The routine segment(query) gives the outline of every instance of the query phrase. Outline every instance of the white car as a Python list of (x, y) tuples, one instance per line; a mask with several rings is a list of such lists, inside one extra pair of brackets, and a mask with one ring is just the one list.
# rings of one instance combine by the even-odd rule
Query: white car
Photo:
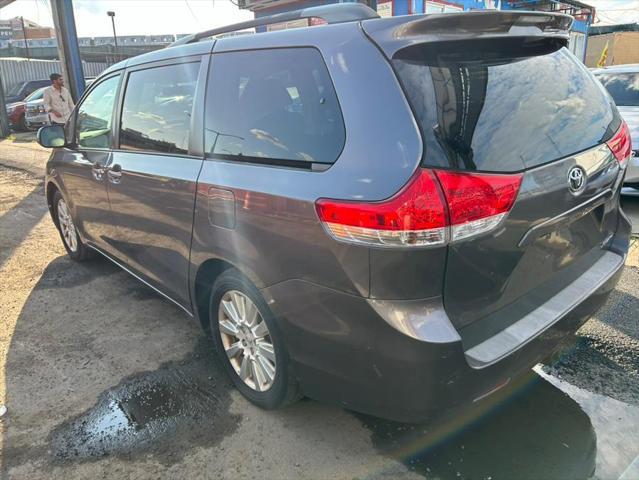
[(36, 91), (27, 99), (25, 109), (25, 124), (28, 129), (36, 129), (42, 126), (50, 124), (49, 116), (44, 107), (43, 96), (45, 89), (49, 87), (45, 87)]
[(632, 153), (623, 186), (639, 189), (639, 64), (629, 64), (609, 67), (593, 70), (593, 74), (605, 87), (615, 102), (621, 115), (627, 124), (630, 131), (632, 146)]

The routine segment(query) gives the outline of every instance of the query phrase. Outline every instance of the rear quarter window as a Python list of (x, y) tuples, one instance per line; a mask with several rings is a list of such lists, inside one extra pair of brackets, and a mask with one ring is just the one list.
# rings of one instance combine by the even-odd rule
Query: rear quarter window
[(419, 45), (399, 51), (393, 62), (423, 133), (425, 145), (424, 165), (469, 170), (512, 172), (534, 167), (590, 148), (606, 140), (620, 121), (604, 90), (582, 64), (565, 48), (551, 44), (510, 41), (506, 44), (493, 41), (455, 42)]
[(210, 158), (307, 167), (314, 163), (331, 164), (339, 157), (345, 141), (345, 130), (342, 116), (335, 91), (320, 53), (312, 48), (289, 48), (281, 49), (245, 51), (214, 54), (211, 62), (206, 104), (205, 145), (206, 155)]

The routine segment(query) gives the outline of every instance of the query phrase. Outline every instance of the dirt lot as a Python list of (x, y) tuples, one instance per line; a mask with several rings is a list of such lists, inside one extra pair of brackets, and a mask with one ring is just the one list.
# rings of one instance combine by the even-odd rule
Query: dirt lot
[[(621, 282), (607, 306), (580, 330), (575, 347), (552, 366), (541, 367), (485, 406), (444, 423), (425, 425), (401, 425), (351, 413), (343, 409), (306, 400), (282, 411), (264, 412), (252, 406), (233, 390), (213, 359), (206, 336), (181, 311), (108, 262), (100, 259), (81, 265), (68, 260), (46, 209), (40, 173), (46, 154), (26, 142), (0, 142), (0, 214), (0, 402), (9, 410), (0, 420), (0, 476), (13, 479), (142, 478), (535, 478), (639, 478), (639, 247), (636, 243)], [(628, 199), (630, 211), (639, 211), (639, 199)]]

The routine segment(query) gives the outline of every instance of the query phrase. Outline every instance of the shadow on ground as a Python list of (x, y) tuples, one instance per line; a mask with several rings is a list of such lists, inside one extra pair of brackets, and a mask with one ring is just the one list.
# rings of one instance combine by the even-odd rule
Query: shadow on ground
[(237, 427), (240, 416), (228, 414), (230, 384), (215, 362), (208, 341), (195, 323), (190, 323), (181, 311), (159, 298), (146, 287), (101, 257), (80, 265), (63, 256), (52, 261), (43, 272), (21, 311), (13, 333), (5, 365), (7, 414), (3, 421), (2, 478), (11, 477), (12, 469), (28, 464), (40, 471), (58, 465), (95, 460), (111, 456), (128, 459), (138, 454), (149, 455), (165, 465), (174, 463), (193, 448), (202, 445), (214, 445)]
[(500, 399), (487, 410), (479, 406), (463, 414), (438, 424), (402, 424), (357, 414), (365, 426), (371, 430), (373, 443), (381, 453), (401, 462), (410, 470), (429, 478), (454, 479), (466, 478), (479, 479), (583, 479), (591, 477), (595, 470), (597, 443), (595, 432), (589, 418), (575, 401), (556, 387), (533, 374), (516, 388), (500, 394)]
[[(0, 215), (0, 267), (9, 259), (15, 250), (42, 219), (48, 211), (44, 197), (44, 186), (41, 180), (36, 180), (22, 172), (10, 171), (0, 167), (1, 172), (7, 171), (11, 172), (11, 180), (20, 181), (26, 189), (30, 189), (29, 193), (24, 196), (8, 210)], [(13, 198), (10, 194), (9, 197), (0, 197), (0, 201), (12, 202)]]

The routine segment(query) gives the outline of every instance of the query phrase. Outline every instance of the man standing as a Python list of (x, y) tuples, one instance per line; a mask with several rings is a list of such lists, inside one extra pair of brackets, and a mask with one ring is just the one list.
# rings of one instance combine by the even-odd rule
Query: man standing
[(69, 117), (74, 107), (73, 101), (69, 92), (64, 86), (64, 79), (59, 73), (54, 73), (49, 76), (52, 83), (53, 84), (44, 91), (43, 102), (46, 110), (49, 114), (50, 120), (53, 124), (65, 124)]

